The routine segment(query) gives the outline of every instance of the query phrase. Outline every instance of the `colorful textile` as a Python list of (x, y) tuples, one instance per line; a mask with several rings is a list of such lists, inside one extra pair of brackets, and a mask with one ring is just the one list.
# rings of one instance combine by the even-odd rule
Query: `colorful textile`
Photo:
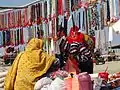
[(42, 50), (43, 44), (42, 40), (34, 38), (28, 43), (28, 45), (26, 47), (25, 52), (22, 52), (18, 55), (13, 63), (13, 64), (9, 70), (7, 75), (5, 79), (5, 83), (4, 90), (33, 90), (34, 88), (35, 83), (42, 75), (46, 73), (49, 68), (50, 68), (52, 64), (55, 60), (55, 56), (53, 55), (49, 55)]

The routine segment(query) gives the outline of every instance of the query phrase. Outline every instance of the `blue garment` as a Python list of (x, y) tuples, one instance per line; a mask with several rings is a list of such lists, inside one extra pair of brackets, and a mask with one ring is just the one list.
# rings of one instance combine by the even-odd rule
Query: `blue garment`
[(117, 88), (113, 90), (120, 90), (120, 87)]
[(3, 44), (3, 35), (1, 30), (0, 32), (0, 46), (4, 45)]

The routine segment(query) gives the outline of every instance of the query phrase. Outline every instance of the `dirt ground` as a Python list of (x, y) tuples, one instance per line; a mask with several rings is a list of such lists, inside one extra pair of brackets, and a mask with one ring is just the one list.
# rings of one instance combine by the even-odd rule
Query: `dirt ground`
[(120, 72), (120, 61), (110, 61), (112, 62), (107, 62), (104, 64), (98, 65), (94, 65), (94, 73), (99, 73), (97, 72), (105, 71), (106, 67), (108, 67), (108, 73), (111, 74), (118, 72)]

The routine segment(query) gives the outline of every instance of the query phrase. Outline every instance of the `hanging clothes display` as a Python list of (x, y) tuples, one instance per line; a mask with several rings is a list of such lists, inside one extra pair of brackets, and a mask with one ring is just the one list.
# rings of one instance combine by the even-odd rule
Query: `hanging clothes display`
[[(4, 36), (3, 41), (3, 45), (11, 45), (18, 46), (24, 44), (26, 45), (32, 38), (38, 37), (37, 34), (37, 29), (43, 30), (44, 34), (43, 39), (44, 37), (45, 48), (48, 54), (51, 48), (56, 50), (52, 52), (57, 52), (56, 42), (57, 34), (59, 31), (59, 27), (62, 28), (63, 28), (63, 32), (65, 36), (68, 36), (70, 32), (71, 28), (72, 28), (75, 26), (77, 26), (80, 33), (88, 34), (89, 31), (89, 35), (94, 36), (94, 31), (96, 30), (103, 29), (104, 27), (104, 22), (106, 18), (109, 18), (108, 13), (109, 11), (106, 12), (107, 17), (104, 17), (103, 13), (104, 13), (106, 9), (104, 8), (103, 8), (105, 3), (104, 2), (102, 3), (99, 2), (94, 4), (89, 5), (86, 0), (44, 0), (46, 1), (41, 1), (30, 5), (24, 8), (16, 9), (11, 10), (7, 12), (0, 13), (0, 28), (2, 31), (2, 36)], [(110, 5), (109, 0), (108, 0), (106, 4), (106, 6)], [(97, 5), (101, 5), (99, 9)], [(52, 38), (50, 41), (49, 38)], [(18, 47), (21, 48), (21, 47), (22, 46)]]

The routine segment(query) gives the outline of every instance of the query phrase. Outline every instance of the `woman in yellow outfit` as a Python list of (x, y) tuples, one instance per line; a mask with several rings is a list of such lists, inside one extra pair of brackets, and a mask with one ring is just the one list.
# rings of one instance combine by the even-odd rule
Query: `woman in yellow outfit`
[(55, 60), (55, 56), (53, 55), (49, 55), (45, 52), (42, 49), (43, 45), (43, 41), (40, 39), (35, 38), (31, 40), (26, 47), (26, 50), (23, 52), (22, 52), (18, 55), (13, 63), (13, 64), (9, 70), (7, 75), (5, 79), (5, 83), (4, 90), (34, 90), (34, 86), (37, 80), (39, 80), (40, 76), (41, 76), (47, 72), (47, 71), (51, 66)]

